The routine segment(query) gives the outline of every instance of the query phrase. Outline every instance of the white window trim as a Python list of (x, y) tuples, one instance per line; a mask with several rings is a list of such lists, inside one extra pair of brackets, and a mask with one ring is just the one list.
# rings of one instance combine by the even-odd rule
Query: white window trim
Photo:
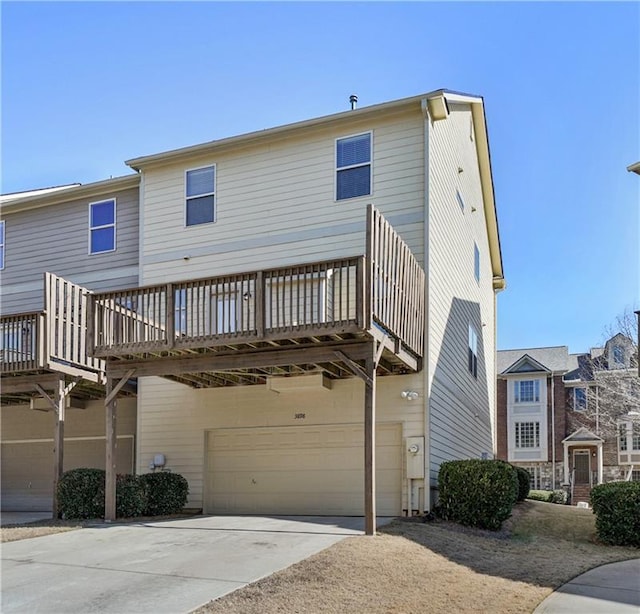
[[(519, 378), (514, 380), (513, 381), (513, 402), (514, 406), (520, 407), (529, 405), (536, 406), (540, 404), (542, 396), (541, 387), (542, 389), (541, 380), (538, 378)], [(538, 399), (530, 401), (522, 401), (517, 399), (516, 392), (516, 388), (518, 388), (521, 383), (527, 381), (534, 382), (534, 395), (536, 391), (536, 381), (537, 383), (537, 393)]]
[[(588, 401), (589, 394), (589, 390), (587, 386), (575, 386), (571, 389), (572, 399), (572, 410), (579, 412), (584, 412), (588, 409), (589, 399)], [(579, 408), (578, 406), (576, 394), (577, 390), (584, 390), (585, 396), (585, 400), (584, 407)]]
[[(542, 433), (543, 428), (540, 420), (533, 418), (525, 418), (523, 419), (514, 420), (513, 425), (514, 450), (521, 451), (538, 451), (541, 449)], [(525, 424), (533, 424), (534, 428), (533, 435), (535, 444), (535, 425), (537, 425), (537, 436), (538, 438), (537, 445), (527, 446), (518, 446), (516, 433), (519, 429), (519, 425), (523, 425)], [(520, 439), (522, 439), (522, 431), (520, 434)]]
[(6, 224), (5, 220), (0, 220), (0, 247), (2, 254), (2, 259), (0, 263), (0, 270), (4, 270), (6, 263), (6, 253), (5, 234)]
[[(334, 139), (334, 166), (333, 170), (334, 176), (334, 203), (340, 203), (346, 201), (353, 201), (362, 198), (370, 198), (374, 193), (374, 189), (373, 185), (374, 179), (373, 152), (374, 154), (374, 135), (372, 130), (347, 135), (343, 135)], [(368, 135), (370, 136), (370, 160), (368, 164), (370, 168), (370, 186), (369, 193), (364, 195), (341, 199), (338, 199), (337, 190), (337, 179), (339, 170), (347, 170), (351, 168), (357, 168), (363, 166), (368, 163), (363, 163), (341, 167), (338, 168), (337, 158), (338, 154), (337, 147), (338, 141), (354, 137)]]
[[(115, 198), (107, 198), (88, 203), (88, 255), (92, 256), (115, 252), (117, 248), (117, 199)], [(91, 225), (91, 209), (93, 205), (101, 204), (113, 201), (114, 220), (113, 224), (100, 225), (95, 227)], [(92, 231), (112, 227), (113, 227), (114, 231), (113, 249), (100, 251), (96, 252), (92, 252), (91, 245), (91, 241)]]
[[(218, 180), (217, 165), (214, 163), (192, 168), (185, 169), (184, 174), (184, 201), (183, 224), (185, 229), (196, 228), (212, 224), (217, 222), (217, 212), (218, 208), (217, 191), (217, 184)], [(205, 223), (187, 225), (187, 206), (188, 200), (207, 196), (214, 196), (213, 213), (213, 221)], [(214, 176), (214, 191), (209, 193), (203, 193), (196, 196), (187, 196), (187, 176), (189, 172), (206, 169), (213, 168)]]
[[(617, 446), (619, 465), (638, 464), (632, 461), (632, 456), (634, 457), (640, 454), (640, 446), (635, 448), (633, 446), (633, 428), (634, 424), (638, 424), (633, 420), (620, 420), (618, 423)], [(619, 429), (623, 426), (625, 427), (626, 435), (625, 437), (627, 448), (626, 450), (622, 450), (620, 444), (620, 434)]]
[[(548, 399), (548, 381), (547, 377), (538, 373), (514, 374), (507, 379), (507, 455), (509, 462), (525, 463), (536, 462), (547, 462), (548, 452), (548, 434), (549, 428), (547, 411)], [(540, 448), (515, 448), (515, 422), (540, 422)], [(536, 403), (515, 403), (515, 391), (513, 381), (520, 380), (539, 380), (540, 401)]]
[(473, 260), (474, 272), (474, 277), (477, 283), (480, 284), (481, 272), (481, 266), (480, 251), (478, 245), (474, 240), (474, 256)]
[[(469, 321), (468, 333), (467, 346), (467, 371), (474, 379), (478, 379), (479, 364), (478, 353), (478, 346), (479, 336), (478, 331), (474, 325)], [(475, 372), (470, 368), (469, 361), (469, 353), (472, 352), (475, 357)], [(471, 333), (473, 330), (475, 341), (475, 350), (471, 346)]]

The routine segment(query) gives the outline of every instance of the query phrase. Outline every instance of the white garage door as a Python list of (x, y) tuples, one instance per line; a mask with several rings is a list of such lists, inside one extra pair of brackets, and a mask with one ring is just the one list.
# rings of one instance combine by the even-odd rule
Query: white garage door
[[(53, 440), (46, 440), (1, 442), (1, 502), (3, 511), (51, 511), (53, 492)], [(65, 439), (64, 460), (64, 470), (85, 467), (105, 469), (105, 441), (104, 436), (80, 439)], [(133, 473), (133, 461), (134, 441), (133, 436), (119, 436), (117, 450), (117, 473)]]
[[(364, 515), (364, 475), (363, 424), (351, 425), (334, 425), (223, 429), (207, 432), (207, 442), (204, 513), (230, 514), (335, 515)], [(378, 425), (376, 432), (376, 460), (377, 514), (382, 515), (399, 515), (401, 511), (402, 451), (401, 444), (401, 424)]]

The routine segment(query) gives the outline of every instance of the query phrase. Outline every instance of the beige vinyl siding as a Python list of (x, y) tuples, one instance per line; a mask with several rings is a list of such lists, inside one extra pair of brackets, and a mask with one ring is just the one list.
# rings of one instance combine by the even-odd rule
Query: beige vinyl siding
[[(363, 424), (364, 385), (360, 380), (352, 379), (334, 381), (331, 391), (324, 389), (276, 393), (259, 386), (196, 390), (158, 378), (141, 378), (139, 382), (139, 402), (137, 463), (138, 473), (145, 473), (155, 453), (165, 453), (169, 469), (185, 476), (189, 482), (190, 491), (188, 506), (203, 507), (203, 491), (206, 432), (216, 429), (233, 428)], [(377, 392), (377, 424), (402, 423), (402, 437), (424, 435), (423, 408), (421, 401), (409, 402), (401, 398), (401, 390), (410, 389), (418, 391), (422, 397), (422, 377), (418, 375), (379, 378)], [(406, 507), (406, 480), (403, 480), (402, 506)], [(296, 418), (296, 414), (304, 414), (304, 418)]]
[[(0, 409), (1, 453), (1, 501), (3, 510), (50, 510), (52, 502), (55, 415), (53, 411), (34, 411), (25, 406), (4, 406)], [(83, 467), (104, 468), (106, 455), (104, 400), (87, 402), (85, 409), (67, 408), (66, 413), (65, 430), (64, 469)], [(117, 472), (133, 472), (135, 465), (136, 399), (123, 398), (118, 401), (117, 433), (118, 437)]]
[[(366, 204), (374, 203), (392, 223), (399, 222), (397, 229), (418, 257), (422, 258), (423, 178), (424, 169), (422, 120), (419, 113), (403, 113), (370, 121), (351, 123), (347, 126), (312, 130), (302, 135), (224, 152), (145, 171), (144, 189), (143, 280), (144, 284), (252, 270), (259, 266), (272, 267), (363, 254)], [(372, 130), (373, 134), (373, 194), (335, 202), (335, 138)], [(216, 223), (184, 228), (184, 170), (216, 163)]]
[[(468, 105), (451, 104), (451, 116), (430, 126), (429, 196), (430, 200), (429, 239), (429, 286), (428, 315), (430, 399), (430, 439), (431, 485), (435, 486), (440, 462), (451, 459), (480, 457), (482, 453), (492, 454), (495, 384), (494, 361), (495, 344), (494, 315), (494, 293), (475, 141), (471, 137), (471, 112)], [(473, 324), (478, 334), (478, 378), (474, 378), (468, 370), (468, 322)], [(480, 284), (476, 280), (474, 274), (474, 242), (480, 251)], [(460, 192), (465, 204), (464, 213), (457, 202), (456, 189)]]
[[(138, 188), (105, 193), (98, 197), (86, 198), (5, 215), (6, 229), (5, 268), (2, 272), (2, 285), (1, 308), (3, 314), (43, 309), (43, 272), (51, 272), (93, 290), (105, 290), (138, 285), (138, 210)], [(89, 203), (116, 198), (116, 251), (89, 256), (88, 237)]]

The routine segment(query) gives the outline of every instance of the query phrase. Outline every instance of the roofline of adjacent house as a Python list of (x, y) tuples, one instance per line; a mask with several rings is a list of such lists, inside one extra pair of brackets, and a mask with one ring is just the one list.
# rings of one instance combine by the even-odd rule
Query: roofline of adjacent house
[(140, 175), (136, 173), (87, 184), (76, 184), (69, 188), (23, 198), (16, 195), (16, 199), (2, 204), (2, 213), (6, 214), (53, 205), (81, 198), (89, 198), (137, 186), (140, 181)]
[(639, 161), (627, 167), (628, 172), (633, 172), (640, 175), (640, 161)]
[(483, 97), (444, 89), (439, 89), (428, 93), (310, 119), (302, 121), (207, 142), (149, 155), (142, 156), (125, 161), (128, 166), (137, 171), (153, 165), (166, 164), (232, 147), (247, 145), (266, 139), (280, 136), (320, 126), (350, 121), (356, 118), (364, 118), (378, 114), (392, 112), (415, 105), (416, 110), (422, 110), (423, 101), (443, 96), (451, 103), (459, 103), (470, 104), (476, 132), (476, 147), (478, 156), (484, 207), (491, 259), (494, 290), (503, 290), (506, 286), (504, 276), (491, 165), (491, 161)]

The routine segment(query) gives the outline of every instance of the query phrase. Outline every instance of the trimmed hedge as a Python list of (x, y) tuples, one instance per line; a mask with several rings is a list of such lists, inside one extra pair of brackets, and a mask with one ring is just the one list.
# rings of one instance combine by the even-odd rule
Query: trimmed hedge
[(448, 461), (441, 464), (439, 474), (439, 512), (442, 517), (460, 524), (493, 530), (500, 530), (503, 521), (509, 517), (518, 497), (518, 477), (514, 467), (504, 461), (471, 459), (473, 460)]
[[(188, 492), (188, 482), (184, 477), (178, 474), (163, 472), (138, 476), (127, 474), (116, 475), (116, 518), (133, 517), (145, 515), (154, 516), (179, 513), (186, 504)], [(56, 492), (59, 512), (67, 519), (104, 518), (105, 482), (105, 471), (100, 469), (79, 468), (65, 472), (59, 482)]]
[(596, 516), (596, 531), (599, 539), (607, 544), (640, 547), (640, 482), (611, 482), (595, 486), (591, 492), (591, 505)]
[(550, 490), (533, 490), (529, 491), (527, 498), (531, 500), (535, 500), (544, 502), (562, 504), (566, 504), (568, 500), (568, 496), (565, 490), (559, 489), (554, 491)]
[(104, 470), (87, 468), (78, 468), (65, 472), (58, 483), (56, 492), (59, 513), (68, 519), (83, 519), (104, 517), (104, 494), (105, 474)]
[(517, 501), (519, 502), (524, 501), (527, 497), (529, 493), (530, 489), (530, 481), (531, 477), (529, 473), (526, 469), (517, 466), (513, 466), (517, 473), (518, 483), (518, 494)]
[(189, 489), (187, 480), (180, 474), (165, 472), (149, 473), (140, 475), (139, 478), (147, 487), (148, 499), (145, 515), (155, 516), (179, 513), (186, 505)]

